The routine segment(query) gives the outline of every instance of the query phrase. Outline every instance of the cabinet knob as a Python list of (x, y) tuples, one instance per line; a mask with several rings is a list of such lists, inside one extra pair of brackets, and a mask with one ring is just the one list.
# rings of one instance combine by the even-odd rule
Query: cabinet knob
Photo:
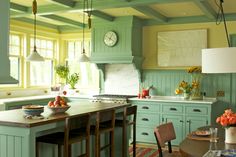
[(183, 120), (180, 120), (180, 122), (183, 122)]
[(143, 121), (149, 121), (149, 119), (147, 118), (142, 118)]
[(149, 109), (149, 107), (147, 106), (143, 106), (142, 109)]
[(149, 134), (145, 132), (142, 132), (142, 135), (148, 136)]

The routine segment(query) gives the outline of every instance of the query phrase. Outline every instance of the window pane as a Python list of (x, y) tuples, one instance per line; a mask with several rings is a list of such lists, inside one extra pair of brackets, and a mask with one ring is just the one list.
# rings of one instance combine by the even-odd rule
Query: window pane
[(9, 50), (9, 54), (12, 55), (20, 55), (20, 36), (14, 35), (10, 35)]
[(53, 61), (49, 60), (45, 60), (44, 62), (31, 62), (30, 65), (30, 85), (33, 86), (43, 86), (48, 85), (50, 86), (52, 82), (52, 73), (53, 65)]
[(20, 68), (19, 58), (17, 57), (9, 57), (10, 61), (10, 75), (17, 80), (19, 80), (19, 66)]
[(20, 45), (20, 37), (17, 35), (11, 35), (10, 39), (10, 43), (13, 45)]

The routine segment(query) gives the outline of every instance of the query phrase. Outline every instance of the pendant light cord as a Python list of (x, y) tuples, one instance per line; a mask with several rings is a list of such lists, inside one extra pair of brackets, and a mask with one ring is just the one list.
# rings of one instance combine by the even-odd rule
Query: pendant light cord
[(34, 9), (32, 9), (34, 16), (34, 51), (36, 51), (36, 20), (37, 6), (37, 1), (35, 0), (33, 2), (32, 8)]
[(83, 50), (82, 54), (85, 54), (84, 42), (84, 38), (85, 30), (84, 31), (85, 23), (85, 1), (87, 0), (84, 0), (83, 9), (83, 42), (82, 40), (83, 44)]
[(216, 25), (219, 25), (222, 21), (223, 19), (225, 31), (228, 44), (228, 47), (232, 47), (231, 46), (228, 33), (227, 26), (226, 22), (225, 17), (223, 6), (223, 2), (225, 1), (221, 0), (220, 1), (220, 6), (216, 1), (216, 0), (215, 1), (215, 2), (219, 9), (217, 14)]

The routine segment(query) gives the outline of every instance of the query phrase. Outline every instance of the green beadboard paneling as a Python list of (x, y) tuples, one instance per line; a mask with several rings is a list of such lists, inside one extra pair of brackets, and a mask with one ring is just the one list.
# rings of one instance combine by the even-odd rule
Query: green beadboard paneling
[[(189, 74), (184, 70), (144, 70), (143, 73), (144, 82), (140, 86), (146, 88), (153, 84), (154, 88), (149, 92), (156, 95), (162, 95), (175, 96), (174, 90), (177, 88), (180, 81), (184, 80), (188, 82), (191, 82), (191, 74)], [(231, 82), (231, 74), (203, 74), (203, 76), (201, 84), (201, 90), (202, 92), (206, 92), (206, 96), (211, 97), (216, 97), (216, 92), (219, 91), (224, 91), (226, 96), (222, 97), (218, 97), (218, 100), (220, 100), (226, 103), (231, 103), (232, 106), (236, 106), (235, 101), (236, 103), (236, 76), (234, 73), (232, 79), (232, 85)], [(232, 95), (232, 103), (230, 99)], [(231, 86), (232, 88), (232, 93), (231, 90)]]

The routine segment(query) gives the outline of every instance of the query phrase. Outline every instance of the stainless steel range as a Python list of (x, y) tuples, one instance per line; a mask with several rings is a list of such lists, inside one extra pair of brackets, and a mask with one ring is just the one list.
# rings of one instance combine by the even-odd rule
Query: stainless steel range
[(120, 95), (106, 94), (102, 94), (100, 95), (94, 95), (92, 99), (92, 102), (96, 102), (111, 103), (115, 103), (124, 104), (128, 102), (128, 98), (137, 97), (133, 95)]

